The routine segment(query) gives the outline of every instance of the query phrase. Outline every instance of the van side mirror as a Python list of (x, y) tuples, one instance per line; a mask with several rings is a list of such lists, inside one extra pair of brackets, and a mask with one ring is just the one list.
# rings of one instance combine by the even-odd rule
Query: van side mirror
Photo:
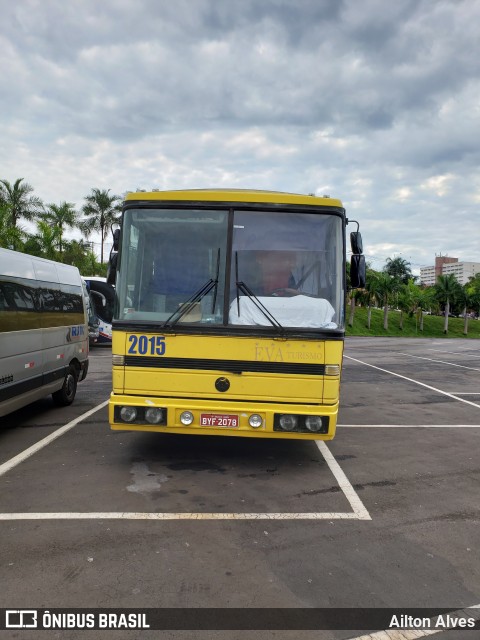
[(364, 288), (366, 284), (366, 265), (365, 256), (360, 254), (354, 254), (351, 256), (350, 269), (350, 281), (352, 289)]

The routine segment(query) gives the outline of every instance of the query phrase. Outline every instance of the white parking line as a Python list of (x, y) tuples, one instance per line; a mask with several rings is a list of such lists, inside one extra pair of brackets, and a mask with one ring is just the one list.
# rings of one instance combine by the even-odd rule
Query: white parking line
[[(457, 355), (469, 355), (469, 357), (478, 358), (480, 358), (480, 355), (475, 355), (465, 354), (465, 352), (470, 351), (473, 349), (470, 347), (468, 347), (464, 349), (458, 349), (460, 350), (454, 352), (448, 351), (441, 349), (428, 348), (427, 350), (436, 351), (436, 352), (452, 354)], [(478, 354), (478, 350), (477, 348), (474, 352), (474, 353)]]
[(354, 512), (359, 520), (371, 520), (371, 517), (343, 471), (331, 452), (323, 441), (315, 441), (318, 447), (335, 478), (339, 486), (342, 490), (345, 496), (349, 502)]
[(352, 357), (344, 355), (344, 358), (351, 360), (364, 365), (400, 378), (413, 383), (419, 385), (436, 392), (456, 400), (475, 407), (480, 409), (480, 404), (475, 403), (456, 396), (452, 394), (419, 381), (386, 369), (368, 363)]
[(0, 477), (25, 460), (30, 457), (73, 428), (80, 422), (107, 405), (109, 400), (107, 400), (81, 415), (43, 439), (39, 441), (10, 460), (0, 465)]
[(71, 512), (45, 513), (0, 513), (0, 521), (35, 520), (158, 520), (162, 521), (173, 520), (340, 520), (364, 520), (372, 518), (360, 517), (356, 512), (348, 512), (344, 513), (336, 512), (274, 513), (222, 513), (218, 512), (206, 513), (191, 513), (187, 512), (173, 513), (145, 512)]
[(480, 368), (469, 367), (464, 365), (461, 365), (445, 361), (434, 359), (418, 356), (406, 353), (401, 352), (397, 352), (398, 355), (402, 355), (414, 358), (425, 360), (432, 362), (440, 363), (449, 365), (450, 366), (463, 368), (476, 371), (480, 371)]
[(454, 395), (473, 395), (480, 396), (480, 392), (460, 392), (452, 391), (451, 393)]
[[(323, 441), (314, 441), (353, 510), (352, 512), (324, 512), (260, 513), (182, 513), (95, 512), (87, 513), (76, 512), (36, 513), (0, 513), (0, 521), (23, 520), (72, 520), (93, 519), (98, 520), (111, 519), (134, 520), (333, 520), (337, 519), (362, 520), (371, 520), (371, 517), (340, 466)], [(108, 404), (108, 400), (83, 414), (26, 450), (0, 466), (0, 475), (4, 474), (71, 429), (80, 422)]]

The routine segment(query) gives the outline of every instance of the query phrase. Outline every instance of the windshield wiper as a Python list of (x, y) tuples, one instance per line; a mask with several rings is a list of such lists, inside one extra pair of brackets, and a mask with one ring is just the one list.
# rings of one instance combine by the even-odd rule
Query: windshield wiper
[(273, 326), (283, 332), (284, 332), (284, 328), (280, 323), (273, 315), (261, 302), (245, 282), (239, 280), (238, 257), (238, 252), (235, 252), (236, 285), (237, 291), (237, 313), (240, 318), (240, 301), (238, 292), (240, 291), (250, 299), (257, 308), (267, 319)]
[(172, 313), (162, 325), (162, 328), (171, 327), (175, 326), (180, 320), (184, 316), (194, 309), (196, 304), (200, 302), (212, 289), (214, 289), (214, 293), (212, 301), (212, 315), (215, 311), (215, 308), (217, 296), (220, 260), (220, 247), (217, 253), (216, 274), (215, 279), (211, 278), (195, 292), (176, 310)]

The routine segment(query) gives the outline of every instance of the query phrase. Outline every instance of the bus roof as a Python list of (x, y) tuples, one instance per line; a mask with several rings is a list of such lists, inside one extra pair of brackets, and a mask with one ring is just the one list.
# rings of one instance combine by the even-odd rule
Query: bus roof
[(201, 202), (199, 201), (257, 203), (286, 204), (337, 207), (343, 208), (342, 201), (326, 196), (319, 197), (312, 195), (298, 194), (261, 190), (233, 189), (191, 189), (187, 190), (178, 190), (162, 191), (156, 190), (148, 192), (144, 191), (128, 192), (125, 197), (125, 202), (134, 201), (184, 201)]

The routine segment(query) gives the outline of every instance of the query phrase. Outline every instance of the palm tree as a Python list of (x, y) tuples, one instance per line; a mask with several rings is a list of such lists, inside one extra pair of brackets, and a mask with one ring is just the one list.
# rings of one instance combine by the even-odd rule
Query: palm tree
[(424, 331), (424, 312), (431, 308), (433, 301), (433, 296), (434, 292), (432, 288), (423, 288), (413, 283), (413, 294), (412, 294), (414, 306), (414, 312), (416, 315), (416, 322), (420, 331)]
[(397, 301), (398, 308), (400, 311), (399, 327), (402, 332), (403, 328), (404, 313), (410, 314), (413, 310), (415, 306), (412, 290), (406, 285), (402, 285), (400, 289)]
[(366, 275), (365, 296), (364, 300), (367, 307), (367, 328), (370, 329), (371, 325), (371, 315), (372, 303), (378, 299), (378, 293), (377, 289), (378, 283), (378, 272), (368, 269)]
[(407, 284), (410, 279), (414, 279), (410, 267), (411, 263), (399, 256), (393, 258), (387, 258), (383, 271), (400, 281), (404, 284)]
[(86, 204), (81, 208), (85, 218), (79, 225), (79, 228), (85, 233), (87, 237), (93, 232), (99, 232), (101, 236), (101, 263), (103, 263), (104, 244), (108, 231), (112, 225), (119, 221), (119, 213), (121, 209), (120, 201), (122, 197), (114, 195), (109, 195), (110, 189), (104, 190), (93, 188), (91, 194), (85, 197)]
[(43, 219), (49, 222), (57, 227), (59, 231), (58, 234), (59, 252), (61, 257), (63, 251), (63, 245), (62, 247), (64, 227), (74, 228), (78, 224), (78, 215), (75, 209), (75, 204), (64, 201), (58, 205), (52, 204), (47, 205), (47, 210), (42, 216)]
[(480, 273), (478, 273), (474, 276), (470, 277), (468, 283), (465, 285), (468, 289), (471, 300), (471, 306), (477, 311), (477, 315), (480, 315)]
[(378, 274), (377, 280), (376, 293), (379, 303), (383, 306), (384, 312), (384, 321), (383, 326), (384, 330), (388, 330), (388, 307), (391, 294), (397, 289), (397, 281), (386, 272), (382, 272)]
[(464, 285), (459, 287), (457, 298), (457, 302), (461, 303), (463, 307), (464, 329), (463, 333), (466, 335), (468, 334), (468, 319), (469, 321), (468, 309), (473, 305), (475, 298), (475, 290), (469, 282)]
[(363, 290), (353, 289), (349, 291), (350, 304), (350, 308), (348, 325), (353, 327), (356, 304), (356, 300), (361, 300), (363, 295)]
[(57, 260), (58, 256), (56, 248), (58, 246), (59, 232), (58, 227), (54, 227), (45, 220), (39, 220), (37, 223), (37, 227), (38, 233), (33, 236), (32, 240), (38, 248), (41, 257), (53, 260)]
[(458, 295), (460, 286), (454, 274), (449, 274), (445, 275), (440, 275), (437, 277), (437, 281), (435, 285), (436, 297), (441, 303), (445, 305), (444, 318), (444, 333), (448, 334), (448, 325), (450, 308), (450, 304), (455, 298)]
[(7, 180), (0, 180), (0, 201), (5, 204), (10, 213), (10, 223), (12, 227), (16, 227), (19, 219), (23, 218), (27, 220), (31, 220), (43, 210), (43, 205), (41, 199), (35, 196), (30, 195), (33, 191), (33, 187), (26, 183), (21, 184), (24, 178), (18, 178), (13, 185)]
[(415, 315), (416, 321), (416, 328), (418, 327), (419, 311), (420, 309), (420, 330), (423, 331), (423, 320), (422, 305), (426, 306), (427, 300), (421, 287), (416, 284), (413, 279), (410, 279), (406, 285), (402, 285), (400, 289), (400, 293), (398, 297), (398, 306), (400, 310), (400, 329), (403, 330), (403, 314), (407, 313), (411, 316)]
[(6, 203), (0, 201), (0, 247), (16, 250), (20, 250), (23, 245), (23, 240), (26, 234), (22, 228), (17, 226), (12, 228), (11, 223), (11, 218), (10, 211)]

